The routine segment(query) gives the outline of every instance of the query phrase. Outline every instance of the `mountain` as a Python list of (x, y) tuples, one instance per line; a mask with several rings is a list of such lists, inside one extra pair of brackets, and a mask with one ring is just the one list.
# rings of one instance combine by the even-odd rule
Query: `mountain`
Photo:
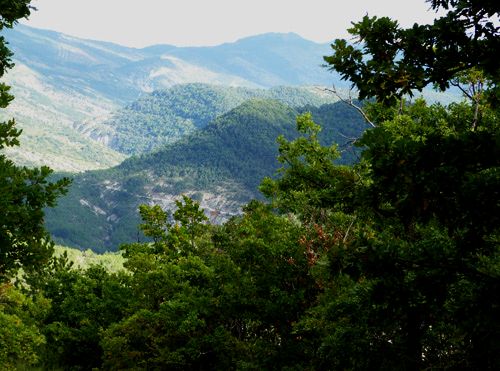
[[(330, 45), (311, 42), (293, 33), (285, 34), (270, 33), (246, 38), (234, 42), (211, 47), (177, 47), (169, 45), (158, 45), (140, 49), (126, 47), (106, 42), (81, 39), (52, 31), (37, 29), (17, 24), (13, 30), (1, 30), (14, 52), (15, 67), (6, 77), (16, 98), (9, 108), (1, 113), (1, 118), (16, 117), (19, 126), (24, 132), (21, 147), (8, 150), (9, 156), (22, 165), (48, 165), (57, 170), (76, 172), (110, 167), (118, 164), (128, 155), (159, 148), (200, 127), (250, 97), (273, 98), (281, 99), (286, 95), (282, 87), (280, 92), (245, 92), (244, 88), (270, 88), (277, 85), (287, 86), (314, 85), (345, 87), (345, 82), (340, 81), (338, 76), (321, 67), (323, 55), (330, 54)], [(215, 108), (201, 107), (202, 101), (182, 96), (177, 97), (166, 91), (177, 84), (202, 83), (238, 87), (230, 93), (213, 94)], [(156, 101), (171, 98), (177, 107), (156, 106)], [(222, 103), (216, 103), (220, 96)]]
[(184, 136), (206, 126), (212, 120), (236, 107), (251, 98), (275, 99), (291, 107), (297, 108), (305, 106), (319, 106), (337, 101), (335, 97), (316, 87), (278, 87), (267, 89), (261, 89), (192, 83), (175, 86), (147, 94), (125, 107), (114, 112), (110, 117), (103, 121), (89, 120), (73, 124), (75, 128), (91, 138), (102, 143), (115, 150), (128, 155), (145, 153), (160, 149), (167, 144), (175, 142)]
[(245, 38), (233, 43), (228, 43), (213, 47), (199, 47), (171, 48), (153, 47), (145, 49), (154, 53), (163, 52), (194, 64), (204, 66), (213, 71), (227, 75), (240, 77), (262, 87), (270, 87), (280, 85), (323, 85), (330, 86), (333, 81), (344, 86), (334, 75), (322, 67), (323, 61), (323, 56), (329, 54), (331, 50), (329, 44), (319, 44), (306, 40), (294, 33), (267, 33), (260, 35)]
[(166, 45), (159, 45), (141, 49), (131, 48), (105, 42), (81, 39), (56, 32), (37, 29), (19, 24), (13, 30), (5, 29), (1, 31), (14, 53), (15, 68), (6, 75), (7, 82), (13, 86), (12, 91), (16, 98), (8, 110), (2, 113), (2, 117), (16, 117), (19, 127), (23, 129), (22, 147), (10, 151), (9, 155), (20, 165), (49, 165), (58, 170), (77, 171), (104, 168), (118, 164), (126, 156), (106, 147), (102, 142), (94, 140), (92, 135), (81, 136), (82, 122), (87, 123), (86, 132), (105, 133), (109, 130), (109, 125), (99, 126), (117, 110), (144, 95), (159, 89), (169, 88), (177, 84), (198, 82), (231, 86), (267, 88), (276, 85), (328, 85), (336, 78), (320, 66), (323, 54), (329, 54), (329, 45), (307, 41), (294, 34), (265, 34), (213, 47), (178, 47)]
[(195, 82), (215, 83), (225, 85), (270, 87), (278, 85), (330, 85), (333, 75), (320, 66), (323, 62), (322, 56), (329, 53), (329, 44), (319, 44), (306, 40), (295, 34), (265, 34), (213, 47), (178, 47), (167, 45), (160, 45), (139, 49), (126, 47), (106, 42), (86, 40), (51, 31), (37, 29), (18, 24), (15, 29), (4, 32), (14, 53), (15, 60), (42, 75), (54, 86), (64, 90), (68, 89), (76, 92), (104, 97), (114, 102), (128, 102), (136, 99), (140, 94), (182, 83)]
[(5, 149), (9, 157), (19, 164), (30, 166), (50, 165), (55, 170), (77, 172), (90, 169), (106, 168), (120, 163), (126, 156), (84, 136), (72, 126), (75, 120), (93, 120), (118, 108), (112, 101), (72, 91), (58, 89), (49, 83), (45, 75), (36, 72), (18, 62), (15, 68), (9, 72), (6, 81), (12, 88), (12, 92), (15, 98), (7, 109), (0, 110), (0, 121), (14, 117), (19, 128), (23, 129), (23, 133), (20, 138), (21, 146)]
[[(137, 210), (139, 204), (158, 204), (172, 210), (175, 198), (182, 194), (187, 194), (200, 202), (213, 222), (221, 222), (240, 212), (240, 207), (251, 199), (260, 197), (257, 188), (263, 176), (272, 176), (278, 167), (276, 137), (281, 134), (290, 139), (297, 135), (295, 129), (295, 118), (303, 109), (292, 108), (276, 100), (251, 99), (213, 120), (207, 125), (159, 151), (128, 159), (113, 169), (86, 172), (75, 176), (73, 184), (68, 195), (61, 198), (58, 207), (47, 211), (47, 227), (58, 243), (84, 249), (89, 248), (99, 251), (114, 249), (121, 243), (141, 239), (137, 227), (139, 221)], [(343, 103), (336, 103), (318, 107), (308, 107), (316, 120), (324, 126), (320, 139), (325, 143), (338, 142), (344, 150), (349, 138), (359, 136), (366, 126), (358, 113)], [(352, 152), (345, 152), (344, 161), (350, 162), (354, 160)]]

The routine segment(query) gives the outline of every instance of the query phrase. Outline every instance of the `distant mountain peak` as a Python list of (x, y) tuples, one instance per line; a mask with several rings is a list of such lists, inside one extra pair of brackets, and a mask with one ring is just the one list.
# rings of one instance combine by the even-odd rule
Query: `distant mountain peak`
[(269, 32), (255, 35), (247, 36), (239, 39), (234, 42), (229, 43), (225, 43), (222, 45), (235, 45), (249, 43), (287, 43), (291, 42), (296, 43), (304, 43), (320, 45), (322, 44), (306, 39), (297, 33), (291, 32), (286, 33), (276, 32)]

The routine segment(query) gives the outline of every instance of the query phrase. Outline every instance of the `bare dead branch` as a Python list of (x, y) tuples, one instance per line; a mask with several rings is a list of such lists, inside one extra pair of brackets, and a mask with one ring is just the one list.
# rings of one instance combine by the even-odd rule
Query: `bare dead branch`
[(359, 139), (359, 137), (353, 137), (347, 136), (343, 134), (340, 132), (338, 132), (338, 136), (339, 135), (345, 139), (347, 139), (349, 141), (353, 141), (353, 142)]
[(323, 89), (323, 91), (329, 92), (334, 94), (339, 100), (348, 105), (356, 109), (362, 116), (367, 123), (373, 127), (377, 126), (371, 121), (363, 110), (358, 106), (354, 104), (351, 93), (352, 89), (349, 90), (349, 95), (347, 99), (341, 96), (337, 91), (335, 87), (333, 85), (332, 89), (326, 88)]
[(468, 91), (464, 89), (458, 81), (451, 81), (450, 83), (451, 85), (456, 87), (460, 89), (463, 94), (472, 101), (475, 100), (472, 98), (474, 97), (470, 95)]

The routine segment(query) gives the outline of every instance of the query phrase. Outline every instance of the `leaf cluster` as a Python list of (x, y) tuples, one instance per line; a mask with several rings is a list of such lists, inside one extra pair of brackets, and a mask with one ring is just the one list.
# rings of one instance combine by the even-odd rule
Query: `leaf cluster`
[(338, 39), (332, 45), (335, 54), (328, 56), (324, 59), (332, 70), (339, 72), (344, 80), (349, 80), (358, 90), (360, 99), (373, 98), (391, 105), (406, 94), (412, 96), (414, 91), (420, 91), (429, 84), (434, 85), (443, 91), (450, 86), (450, 82), (456, 74), (474, 68), (483, 71), (496, 87), (498, 83), (499, 67), (496, 55), (499, 45), (499, 8), (496, 3), (489, 1), (464, 1), (429, 1), (434, 9), (444, 8), (448, 11), (444, 16), (437, 19), (430, 25), (415, 25), (407, 29), (400, 28), (397, 22), (385, 17), (373, 17), (365, 16), (361, 22), (354, 23), (349, 31), (355, 39), (355, 45), (349, 44), (346, 40)]

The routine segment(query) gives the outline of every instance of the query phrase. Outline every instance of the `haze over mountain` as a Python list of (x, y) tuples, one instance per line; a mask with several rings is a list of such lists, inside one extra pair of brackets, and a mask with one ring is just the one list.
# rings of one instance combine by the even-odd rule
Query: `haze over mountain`
[(295, 34), (283, 34), (269, 33), (213, 47), (177, 47), (169, 45), (159, 45), (140, 49), (130, 48), (104, 42), (79, 39), (56, 32), (31, 28), (27, 26), (19, 25), (13, 30), (4, 33), (11, 46), (17, 61), (38, 73), (44, 75), (48, 82), (61, 89), (65, 88), (88, 95), (92, 93), (115, 102), (128, 102), (135, 99), (142, 93), (186, 82), (202, 82), (238, 86), (250, 86), (269, 87), (279, 85), (330, 85), (333, 79), (331, 74), (321, 67), (323, 55), (329, 54), (329, 44), (319, 44), (306, 40)]
[(75, 130), (75, 123), (90, 122), (98, 124), (116, 110), (147, 93), (181, 83), (200, 82), (233, 86), (256, 87), (266, 88), (276, 85), (330, 85), (335, 77), (321, 67), (322, 55), (329, 53), (329, 45), (307, 41), (294, 34), (265, 34), (213, 47), (179, 47), (163, 45), (137, 49), (104, 42), (80, 39), (52, 31), (36, 29), (19, 24), (14, 30), (6, 30), (2, 32), (13, 50), (16, 67), (6, 76), (16, 98), (4, 115), (16, 117), (19, 127), (23, 128), (22, 147), (10, 151), (10, 156), (20, 164), (31, 165), (49, 165), (57, 170), (79, 171), (107, 167), (118, 164), (125, 157)]

